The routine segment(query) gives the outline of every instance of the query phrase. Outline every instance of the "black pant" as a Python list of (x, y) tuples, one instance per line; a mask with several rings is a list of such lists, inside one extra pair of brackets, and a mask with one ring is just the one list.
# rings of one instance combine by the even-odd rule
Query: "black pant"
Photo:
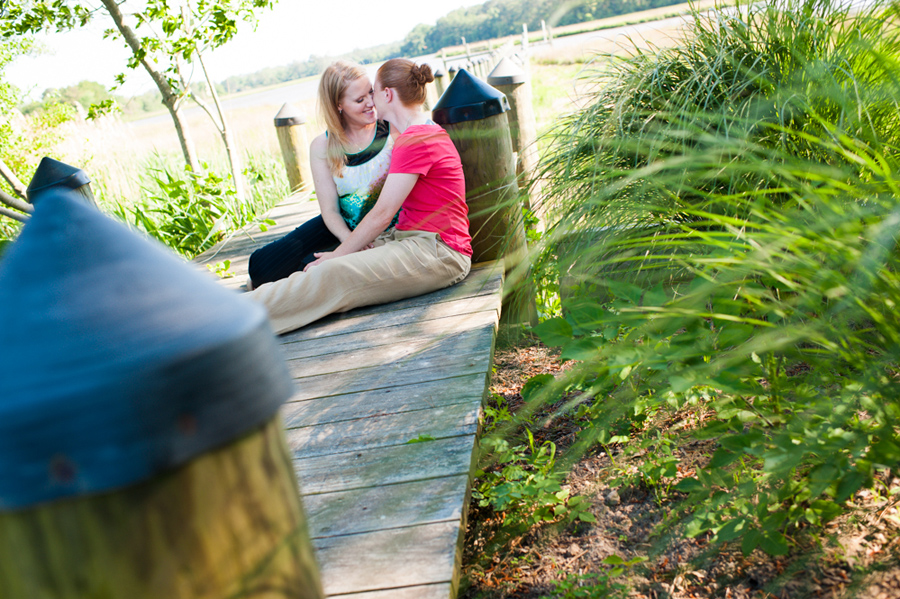
[(295, 272), (303, 270), (306, 265), (315, 260), (314, 252), (330, 251), (339, 245), (338, 239), (330, 232), (320, 215), (301, 225), (285, 236), (253, 252), (249, 259), (248, 270), (254, 289), (265, 283), (285, 278)]

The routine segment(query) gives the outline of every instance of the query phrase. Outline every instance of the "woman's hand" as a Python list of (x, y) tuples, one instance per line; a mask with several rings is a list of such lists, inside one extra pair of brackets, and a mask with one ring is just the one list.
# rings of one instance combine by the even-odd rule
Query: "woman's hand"
[(303, 272), (308, 272), (312, 268), (322, 263), (335, 257), (333, 252), (317, 252), (313, 254), (317, 259), (307, 264), (304, 268)]

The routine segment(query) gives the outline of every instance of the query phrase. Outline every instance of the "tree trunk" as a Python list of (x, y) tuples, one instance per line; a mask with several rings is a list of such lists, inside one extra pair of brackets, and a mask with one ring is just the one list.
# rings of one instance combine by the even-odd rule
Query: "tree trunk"
[(32, 205), (24, 201), (9, 195), (2, 191), (0, 191), (0, 203), (4, 204), (10, 208), (23, 212), (28, 214), (33, 213), (34, 209)]
[[(196, 151), (187, 126), (181, 119), (178, 103), (179, 97), (170, 86), (166, 77), (151, 64), (145, 56), (140, 61), (157, 86), (162, 95), (164, 104), (171, 115), (181, 146), (186, 163), (192, 170), (197, 171), (197, 164)], [(137, 35), (124, 21), (124, 17), (118, 7), (116, 0), (101, 0), (102, 3), (135, 56), (140, 56), (144, 51)]]
[[(7, 182), (16, 194), (21, 198), (25, 198), (27, 191), (26, 187), (4, 161), (0, 160), (0, 174)], [(21, 210), (24, 208), (17, 208)]]
[(203, 60), (199, 47), (196, 51), (197, 58), (200, 64), (218, 114), (219, 124), (220, 124), (219, 131), (222, 138), (235, 186), (236, 196), (238, 200), (242, 203), (246, 202), (246, 197), (241, 158), (234, 145), (232, 138), (214, 83), (210, 77)]
[(30, 217), (28, 215), (17, 212), (0, 206), (0, 216), (4, 216), (9, 218), (23, 223), (27, 222)]

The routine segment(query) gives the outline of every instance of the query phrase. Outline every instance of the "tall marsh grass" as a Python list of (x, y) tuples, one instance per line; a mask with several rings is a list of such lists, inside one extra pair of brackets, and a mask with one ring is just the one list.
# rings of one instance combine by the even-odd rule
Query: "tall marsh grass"
[[(243, 204), (236, 200), (226, 157), (214, 132), (201, 120), (193, 119), (199, 153), (203, 160), (200, 173), (187, 172), (170, 121), (127, 123), (114, 116), (88, 121), (76, 114), (69, 114), (51, 129), (43, 127), (44, 140), (27, 139), (15, 146), (21, 161), (12, 163), (27, 181), (41, 156), (46, 155), (83, 169), (91, 180), (91, 187), (101, 209), (156, 237), (189, 259), (210, 247), (230, 232), (251, 224), (267, 227), (262, 215), (290, 192), (271, 118), (275, 111), (264, 108), (237, 111), (234, 128), (240, 145), (249, 199)], [(0, 237), (14, 238), (19, 227), (0, 228)]]
[(686, 497), (684, 532), (724, 542), (738, 539), (746, 554), (758, 547), (772, 554), (788, 553), (802, 534), (839, 515), (859, 489), (872, 486), (900, 463), (900, 262), (896, 241), (900, 228), (900, 80), (900, 34), (897, 5), (878, 2), (856, 6), (822, 0), (778, 1), (771, 3), (746, 2), (695, 15), (680, 46), (625, 57), (609, 56), (589, 75), (595, 86), (584, 108), (559, 123), (542, 166), (547, 234), (536, 254), (538, 277), (560, 272), (562, 315), (545, 320), (535, 331), (580, 364), (537, 396), (549, 401), (570, 397), (562, 409), (582, 422), (581, 447), (640, 444), (651, 462), (661, 440), (651, 435), (652, 422), (678, 421), (678, 440), (715, 440), (711, 461), (694, 468), (639, 469), (633, 480)]

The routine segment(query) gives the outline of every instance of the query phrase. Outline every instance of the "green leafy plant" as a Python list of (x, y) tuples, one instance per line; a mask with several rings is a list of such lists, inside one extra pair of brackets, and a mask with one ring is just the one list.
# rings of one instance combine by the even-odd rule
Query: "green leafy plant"
[(476, 476), (481, 481), (473, 492), (473, 497), (482, 508), (489, 506), (498, 513), (502, 513), (505, 526), (516, 527), (529, 526), (561, 519), (568, 521), (595, 521), (589, 510), (589, 502), (583, 497), (572, 495), (560, 485), (565, 473), (556, 468), (556, 445), (550, 441), (536, 444), (533, 433), (526, 428), (527, 443), (513, 446), (502, 436), (489, 436), (482, 441), (491, 468), (476, 470)]
[(630, 587), (626, 584), (613, 580), (623, 575), (628, 570), (637, 564), (643, 562), (646, 558), (638, 557), (627, 561), (618, 555), (613, 555), (604, 559), (602, 563), (611, 566), (610, 568), (599, 572), (584, 574), (568, 574), (565, 579), (553, 583), (554, 588), (550, 595), (544, 595), (541, 599), (610, 599), (627, 597)]
[(220, 278), (232, 278), (236, 275), (230, 271), (231, 261), (229, 260), (225, 260), (214, 264), (206, 264), (208, 270)]
[[(151, 170), (150, 185), (144, 189), (146, 195), (137, 203), (129, 207), (119, 203), (112, 209), (119, 217), (151, 235), (189, 259), (210, 248), (228, 234), (254, 223), (263, 231), (274, 221), (259, 218), (257, 214), (269, 206), (261, 201), (246, 203), (237, 201), (230, 177), (222, 177), (203, 163), (204, 170), (198, 173), (186, 167), (183, 177), (174, 176), (169, 170)], [(257, 174), (256, 182), (264, 180), (265, 175)]]
[(657, 453), (637, 466), (636, 474), (649, 486), (683, 492), (686, 535), (707, 535), (715, 542), (737, 542), (747, 554), (757, 548), (776, 555), (790, 552), (794, 536), (818, 527), (843, 512), (846, 501), (900, 461), (900, 316), (900, 255), (896, 243), (900, 221), (899, 80), (900, 33), (896, 5), (875, 3), (860, 10), (823, 0), (747, 4), (695, 16), (683, 46), (608, 60), (609, 70), (596, 72), (597, 88), (586, 108), (560, 124), (543, 169), (545, 187), (554, 209), (539, 251), (555, 258), (558, 272), (566, 274), (561, 314), (542, 323), (534, 332), (579, 364), (534, 398), (554, 402), (575, 387), (579, 397), (558, 409), (579, 409), (591, 421), (580, 436), (580, 449), (630, 439), (615, 427), (638, 414), (668, 413), (695, 406), (709, 415), (684, 430), (686, 438), (715, 444), (710, 460), (686, 478), (679, 473), (677, 456)]

